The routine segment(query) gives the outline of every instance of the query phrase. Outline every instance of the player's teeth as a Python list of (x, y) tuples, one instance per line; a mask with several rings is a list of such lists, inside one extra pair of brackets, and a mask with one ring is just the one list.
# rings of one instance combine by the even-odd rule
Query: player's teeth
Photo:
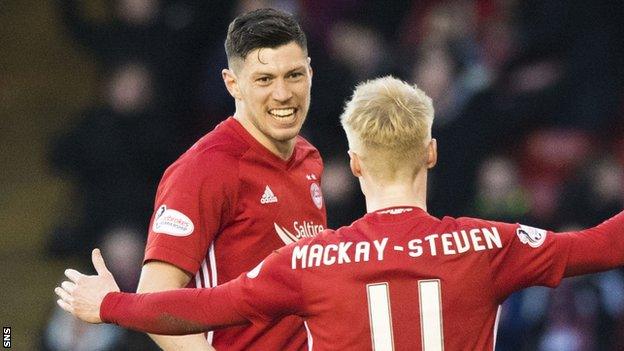
[(289, 108), (291, 109), (278, 109), (270, 110), (270, 114), (280, 117), (283, 117), (288, 116), (294, 113), (294, 108)]

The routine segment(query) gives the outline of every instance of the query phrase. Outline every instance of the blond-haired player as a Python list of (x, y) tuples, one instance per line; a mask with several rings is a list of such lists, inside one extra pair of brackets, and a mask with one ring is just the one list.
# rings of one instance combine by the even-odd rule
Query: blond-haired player
[(119, 292), (98, 251), (94, 251), (94, 263), (99, 275), (85, 276), (73, 270), (65, 272), (71, 280), (56, 289), (61, 307), (86, 321), (115, 323), (128, 328), (164, 334), (180, 334), (241, 323), (269, 323), (286, 315), (298, 315), (306, 320), (311, 350), (490, 350), (494, 348), (499, 305), (513, 292), (531, 285), (557, 286), (563, 277), (609, 269), (624, 264), (624, 214), (619, 214), (596, 227), (579, 232), (555, 233), (519, 224), (510, 224), (470, 218), (435, 218), (426, 212), (427, 170), (436, 163), (436, 141), (430, 137), (433, 112), (431, 100), (419, 89), (392, 77), (384, 77), (358, 85), (341, 118), (349, 140), (352, 170), (365, 194), (368, 213), (351, 225), (284, 247), (269, 256), (256, 268), (227, 284), (211, 289), (138, 295)]

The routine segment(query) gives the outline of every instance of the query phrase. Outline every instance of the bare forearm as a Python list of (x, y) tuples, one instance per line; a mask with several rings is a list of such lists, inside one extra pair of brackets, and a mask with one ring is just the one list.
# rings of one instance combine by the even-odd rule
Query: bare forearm
[(163, 350), (168, 351), (193, 351), (197, 350), (202, 351), (216, 351), (207, 341), (203, 333), (199, 334), (176, 336), (152, 334), (148, 334), (153, 341)]
[[(143, 268), (137, 292), (142, 293), (163, 291), (185, 287), (190, 279), (190, 278), (185, 272), (174, 266), (164, 262), (153, 261), (145, 264)], [(174, 336), (154, 334), (148, 334), (157, 345), (165, 351), (186, 350), (200, 350), (215, 351), (205, 338), (203, 333), (198, 334), (178, 336)]]

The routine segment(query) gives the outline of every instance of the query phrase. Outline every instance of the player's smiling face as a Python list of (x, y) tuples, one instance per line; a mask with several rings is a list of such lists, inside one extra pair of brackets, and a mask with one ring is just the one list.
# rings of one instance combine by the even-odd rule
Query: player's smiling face
[(236, 84), (240, 95), (237, 99), (237, 118), (254, 137), (272, 151), (284, 154), (284, 150), (292, 150), (295, 140), (305, 120), (309, 107), (312, 72), (309, 59), (304, 50), (297, 44), (293, 42), (276, 48), (262, 48), (251, 51), (236, 71)]

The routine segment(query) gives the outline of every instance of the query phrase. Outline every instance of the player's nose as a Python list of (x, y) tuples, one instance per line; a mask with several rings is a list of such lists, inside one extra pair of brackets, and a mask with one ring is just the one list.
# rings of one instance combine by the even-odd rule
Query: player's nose
[(289, 100), (292, 96), (292, 91), (289, 86), (284, 80), (278, 79), (275, 85), (274, 84), (274, 89), (272, 93), (272, 97), (277, 101), (284, 102)]

